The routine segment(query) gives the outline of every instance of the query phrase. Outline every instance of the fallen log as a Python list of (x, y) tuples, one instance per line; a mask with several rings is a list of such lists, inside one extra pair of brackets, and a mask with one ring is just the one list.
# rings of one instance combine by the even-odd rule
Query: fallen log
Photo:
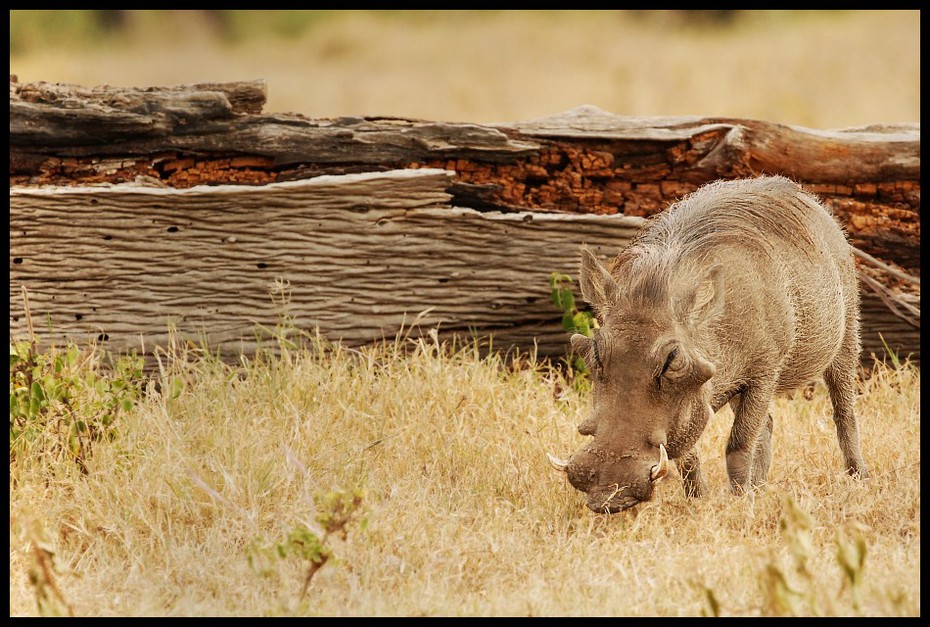
[[(421, 169), (320, 177), (259, 187), (228, 186), (200, 187), (183, 190), (139, 186), (22, 188), (11, 190), (11, 230), (19, 235), (13, 261), (17, 281), (29, 288), (31, 306), (56, 334), (140, 349), (144, 343), (165, 345), (169, 327), (192, 339), (202, 333), (232, 354), (255, 349), (256, 328), (272, 329), (287, 316), (301, 329), (320, 328), (326, 336), (353, 347), (386, 337), (417, 319), (422, 326), (463, 334), (494, 332), (496, 345), (538, 346), (544, 355), (564, 351), (565, 332), (553, 321), (560, 317), (549, 299), (548, 282), (551, 271), (572, 271), (577, 262), (577, 246), (565, 242), (586, 242), (608, 254), (630, 239), (644, 220), (619, 216), (484, 212), (449, 206), (451, 173), (445, 170)], [(14, 325), (22, 322), (10, 307)]]
[(541, 120), (495, 125), (458, 124), (388, 118), (309, 119), (301, 115), (261, 115), (265, 86), (259, 82), (134, 89), (11, 82), (11, 333), (24, 331), (18, 292), (26, 286), (33, 309), (50, 315), (55, 337), (94, 337), (120, 348), (165, 341), (168, 326), (205, 336), (231, 353), (254, 350), (256, 324), (273, 328), (283, 311), (269, 291), (290, 289), (290, 311), (301, 328), (319, 327), (326, 336), (354, 345), (388, 337), (417, 317), (445, 331), (495, 337), (495, 346), (537, 347), (542, 355), (565, 351), (565, 337), (548, 297), (548, 273), (575, 273), (579, 244), (592, 243), (606, 255), (617, 253), (644, 219), (707, 181), (773, 172), (789, 176), (820, 196), (844, 223), (853, 244), (862, 252), (864, 353), (882, 354), (884, 344), (919, 361), (919, 124), (826, 131), (729, 118), (628, 118), (585, 107)]

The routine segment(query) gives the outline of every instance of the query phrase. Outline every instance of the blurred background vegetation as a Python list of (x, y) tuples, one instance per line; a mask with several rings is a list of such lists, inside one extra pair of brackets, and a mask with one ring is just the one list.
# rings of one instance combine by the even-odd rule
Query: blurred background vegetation
[(99, 10), (95, 11), (10, 11), (10, 72), (20, 80), (145, 87), (197, 82), (266, 79), (269, 90), (266, 111), (300, 113), (314, 117), (381, 115), (445, 121), (508, 122), (548, 115), (588, 103), (620, 115), (692, 115), (754, 118), (818, 128), (919, 121), (919, 11), (133, 11)]

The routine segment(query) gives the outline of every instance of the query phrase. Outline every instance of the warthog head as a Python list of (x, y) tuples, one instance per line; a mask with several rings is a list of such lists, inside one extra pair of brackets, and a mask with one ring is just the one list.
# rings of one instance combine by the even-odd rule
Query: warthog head
[(593, 412), (579, 427), (580, 433), (594, 438), (566, 462), (550, 455), (549, 460), (559, 469), (565, 471), (572, 486), (587, 494), (587, 506), (594, 511), (615, 513), (652, 498), (654, 486), (669, 471), (669, 458), (678, 458), (691, 450), (711, 415), (709, 380), (715, 375), (715, 367), (698, 348), (702, 328), (722, 310), (722, 273), (719, 265), (675, 274), (689, 278), (669, 283), (667, 273), (625, 269), (622, 254), (612, 274), (587, 249), (583, 249), (580, 282), (583, 298), (593, 306), (601, 327), (590, 338), (576, 333), (571, 339), (573, 350), (587, 361), (593, 381)]

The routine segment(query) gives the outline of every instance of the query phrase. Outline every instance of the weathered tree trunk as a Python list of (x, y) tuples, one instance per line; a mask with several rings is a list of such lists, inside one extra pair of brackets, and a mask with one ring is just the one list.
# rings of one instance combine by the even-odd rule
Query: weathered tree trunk
[[(11, 230), (19, 235), (13, 262), (18, 283), (28, 286), (33, 316), (50, 317), (50, 329), (125, 347), (165, 343), (169, 325), (192, 337), (202, 331), (214, 343), (235, 352), (254, 350), (257, 325), (271, 330), (287, 314), (303, 330), (318, 326), (326, 336), (355, 346), (386, 337), (417, 320), (423, 325), (462, 334), (495, 332), (495, 345), (532, 347), (535, 338), (544, 354), (564, 351), (565, 336), (547, 291), (550, 271), (572, 272), (577, 262), (577, 242), (586, 241), (606, 252), (618, 249), (640, 227), (641, 217), (484, 213), (448, 205), (451, 172), (426, 169), (321, 177), (258, 187), (222, 186), (184, 190), (138, 187), (13, 189)], [(17, 326), (24, 322), (11, 312)]]
[(261, 82), (201, 85), (145, 90), (16, 83), (11, 79), (11, 331), (23, 332), (19, 291), (27, 286), (34, 311), (50, 313), (55, 337), (94, 336), (122, 349), (145, 337), (146, 346), (163, 341), (170, 323), (183, 332), (204, 334), (230, 351), (254, 349), (256, 323), (272, 328), (282, 312), (269, 293), (289, 281), (290, 312), (302, 328), (318, 326), (325, 335), (354, 345), (390, 336), (425, 310), (424, 324), (440, 324), (440, 330), (494, 336), (496, 347), (538, 345), (541, 353), (563, 352), (566, 340), (548, 296), (549, 272), (575, 273), (579, 244), (596, 244), (605, 255), (617, 253), (645, 218), (710, 180), (776, 172), (790, 177), (822, 197), (846, 226), (853, 244), (866, 254), (862, 266), (865, 353), (882, 353), (881, 336), (898, 351), (919, 357), (919, 277), (919, 242), (919, 124), (818, 131), (751, 120), (695, 118), (628, 118), (585, 107), (536, 121), (491, 125), (457, 124), (388, 118), (309, 119), (299, 115), (261, 115), (265, 87)]

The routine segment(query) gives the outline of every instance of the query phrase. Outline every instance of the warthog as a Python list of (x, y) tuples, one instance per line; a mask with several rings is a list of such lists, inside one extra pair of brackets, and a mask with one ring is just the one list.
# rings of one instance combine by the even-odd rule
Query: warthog
[(584, 247), (579, 281), (583, 298), (592, 306), (600, 325), (592, 338), (577, 334), (570, 337), (573, 350), (587, 361), (593, 380), (593, 412), (578, 428), (594, 439), (565, 461), (550, 455), (550, 462), (567, 473), (570, 484), (587, 495), (587, 506), (594, 511), (615, 513), (652, 498), (654, 484), (668, 473), (670, 459), (676, 462), (687, 495), (700, 496), (705, 490), (695, 445), (710, 417), (728, 402), (735, 414), (726, 449), (727, 471), (733, 493), (742, 493), (765, 482), (770, 465), (772, 424), (769, 407), (773, 394), (794, 390), (823, 375), (831, 397), (838, 440), (849, 475), (869, 476), (860, 451), (854, 401), (859, 345), (859, 296), (851, 246), (830, 212), (793, 182), (778, 175), (710, 183), (651, 219), (607, 269)]

